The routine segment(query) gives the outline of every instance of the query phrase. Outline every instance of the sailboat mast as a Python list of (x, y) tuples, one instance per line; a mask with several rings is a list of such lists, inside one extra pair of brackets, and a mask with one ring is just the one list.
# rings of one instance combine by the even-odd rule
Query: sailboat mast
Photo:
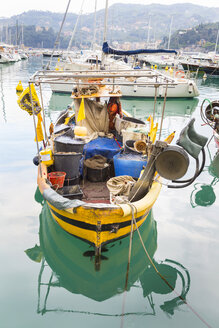
[(147, 49), (149, 47), (150, 33), (150, 26), (151, 16), (149, 13), (149, 19), (148, 26), (148, 30), (147, 43)]
[(94, 30), (93, 41), (92, 48), (94, 51), (94, 47), (96, 40), (96, 14), (97, 4), (97, 0), (95, 0), (95, 4), (94, 19)]
[(106, 0), (105, 10), (105, 14), (104, 27), (103, 42), (107, 41), (106, 40), (107, 28), (108, 12), (108, 0)]
[(173, 17), (172, 15), (171, 20), (169, 33), (168, 46), (167, 48), (169, 51), (170, 45), (171, 33), (172, 29)]
[(79, 19), (82, 13), (83, 9), (84, 0), (82, 2), (82, 3), (80, 11), (77, 18), (76, 23), (74, 27), (74, 29), (72, 33), (72, 35), (70, 41), (68, 45), (67, 52), (67, 56), (71, 47), (72, 45), (72, 44), (76, 31), (78, 25)]
[(219, 33), (219, 28), (218, 30), (216, 39), (215, 48), (215, 54), (216, 56), (217, 48), (218, 41)]
[[(103, 44), (106, 40), (107, 27), (108, 13), (108, 0), (106, 0), (105, 11), (104, 27), (103, 42)], [(105, 59), (105, 55), (103, 51), (102, 52), (101, 65), (104, 66)]]
[(24, 25), (22, 22), (22, 32), (21, 36), (22, 34), (22, 38), (21, 42), (22, 46), (24, 45)]

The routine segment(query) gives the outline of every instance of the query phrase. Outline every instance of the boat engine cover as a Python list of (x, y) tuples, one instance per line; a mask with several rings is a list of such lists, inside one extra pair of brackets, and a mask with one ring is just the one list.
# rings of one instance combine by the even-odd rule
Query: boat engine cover
[(189, 164), (189, 158), (186, 152), (181, 148), (177, 146), (169, 146), (165, 149), (157, 156), (155, 164), (156, 169), (159, 174), (164, 178), (170, 180), (175, 180), (179, 179), (185, 175), (187, 171)]

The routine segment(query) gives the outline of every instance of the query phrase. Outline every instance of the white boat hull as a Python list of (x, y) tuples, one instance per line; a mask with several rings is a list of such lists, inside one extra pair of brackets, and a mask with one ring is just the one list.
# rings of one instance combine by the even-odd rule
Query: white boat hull
[[(167, 91), (167, 97), (170, 98), (177, 98), (181, 97), (190, 98), (197, 97), (199, 94), (197, 87), (193, 81), (192, 81), (188, 83), (181, 83), (174, 85), (169, 85)], [(131, 86), (121, 86), (121, 92), (123, 96), (132, 97), (155, 97), (155, 88), (153, 85), (141, 86), (129, 85)], [(166, 87), (164, 86), (159, 86), (157, 89), (157, 97), (161, 98), (165, 97)]]
[[(182, 97), (189, 98), (197, 97), (199, 94), (198, 90), (195, 84), (192, 80), (190, 83), (180, 83), (176, 85), (172, 85), (168, 86), (167, 93), (167, 97), (170, 98), (178, 98)], [(153, 85), (141, 86), (138, 85), (137, 87), (134, 85), (126, 86), (122, 85), (121, 88), (121, 92), (123, 96), (132, 97), (148, 97), (150, 98), (155, 96), (155, 88)], [(74, 86), (74, 83), (65, 84), (53, 83), (54, 84), (50, 84), (50, 85), (52, 92), (67, 93), (71, 93)], [(165, 97), (166, 86), (159, 86), (157, 92), (157, 97), (161, 98)]]
[(50, 84), (50, 85), (52, 92), (63, 93), (72, 93), (73, 87), (74, 87), (74, 83), (70, 84), (62, 84), (56, 83), (54, 84)]

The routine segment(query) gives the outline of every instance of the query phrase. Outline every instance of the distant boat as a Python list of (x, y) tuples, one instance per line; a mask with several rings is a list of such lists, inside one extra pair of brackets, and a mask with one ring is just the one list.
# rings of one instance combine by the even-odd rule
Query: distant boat
[(202, 61), (195, 60), (183, 61), (181, 60), (180, 62), (183, 67), (183, 68), (185, 71), (196, 72), (200, 73), (214, 76), (218, 76), (219, 74), (219, 64), (217, 63), (213, 63), (213, 62), (208, 60)]
[[(164, 74), (156, 70), (149, 69), (145, 70), (125, 68), (121, 70), (117, 68), (113, 70), (114, 67), (120, 67), (118, 62), (115, 59), (112, 65), (112, 69), (107, 72), (112, 72), (111, 79), (115, 83), (121, 85), (121, 91), (123, 96), (132, 97), (145, 97), (154, 98), (155, 94), (159, 98), (164, 98), (166, 94), (167, 98), (190, 98), (197, 97), (199, 93), (195, 80), (187, 79), (183, 71), (178, 71), (170, 75)], [(71, 93), (75, 85), (75, 81), (71, 76), (77, 73), (76, 71), (66, 70), (64, 71), (60, 70), (53, 73), (54, 78), (57, 77), (57, 80), (50, 83), (50, 85), (52, 92), (56, 92)], [(59, 80), (62, 73), (66, 75), (66, 84), (60, 83)], [(88, 76), (93, 73), (90, 68), (84, 73)], [(106, 71), (98, 71), (103, 74)], [(167, 89), (167, 96), (166, 93), (166, 87)], [(114, 79), (112, 77), (114, 73)]]
[[(166, 95), (167, 98), (190, 98), (197, 97), (199, 93), (197, 86), (194, 80), (187, 78), (184, 72), (180, 70), (163, 73), (153, 69), (141, 70), (139, 66), (134, 69), (127, 63), (122, 60), (116, 60), (111, 56), (129, 56), (141, 53), (172, 53), (176, 54), (176, 50), (154, 49), (141, 49), (130, 51), (116, 50), (109, 47), (107, 42), (103, 42), (102, 51), (103, 57), (100, 61), (100, 54), (99, 52), (93, 55), (82, 56), (78, 59), (68, 59), (68, 64), (66, 61), (57, 63), (56, 70), (64, 70), (70, 74), (73, 71), (87, 70), (87, 75), (89, 75), (89, 70), (110, 71), (117, 71), (122, 74), (122, 70), (126, 76), (119, 78), (117, 73), (113, 82), (121, 84), (121, 91), (123, 96), (134, 97), (146, 97), (153, 98), (156, 96), (163, 99)], [(67, 84), (60, 83), (58, 82), (50, 84), (52, 91), (57, 92), (71, 93), (74, 86), (73, 81), (72, 82), (70, 76)], [(135, 75), (127, 79), (128, 71)]]
[(62, 56), (62, 52), (58, 51), (53, 51), (55, 52), (51, 51), (53, 50), (49, 51), (50, 50), (43, 52), (43, 57), (52, 57), (50, 56), (57, 57), (61, 57)]
[(20, 60), (21, 60), (21, 58), (14, 46), (9, 45), (5, 44), (1, 44), (3, 45), (0, 45), (0, 63), (11, 63), (16, 62)]

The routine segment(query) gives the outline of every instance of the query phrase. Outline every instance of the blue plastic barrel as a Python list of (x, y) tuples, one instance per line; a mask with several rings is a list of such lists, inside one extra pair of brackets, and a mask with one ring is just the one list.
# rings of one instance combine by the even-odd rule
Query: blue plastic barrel
[(145, 167), (147, 163), (147, 160), (141, 155), (134, 154), (128, 153), (118, 153), (120, 154), (116, 154), (113, 158), (115, 172), (115, 176), (126, 175), (132, 176), (134, 178), (138, 178), (144, 165)]

